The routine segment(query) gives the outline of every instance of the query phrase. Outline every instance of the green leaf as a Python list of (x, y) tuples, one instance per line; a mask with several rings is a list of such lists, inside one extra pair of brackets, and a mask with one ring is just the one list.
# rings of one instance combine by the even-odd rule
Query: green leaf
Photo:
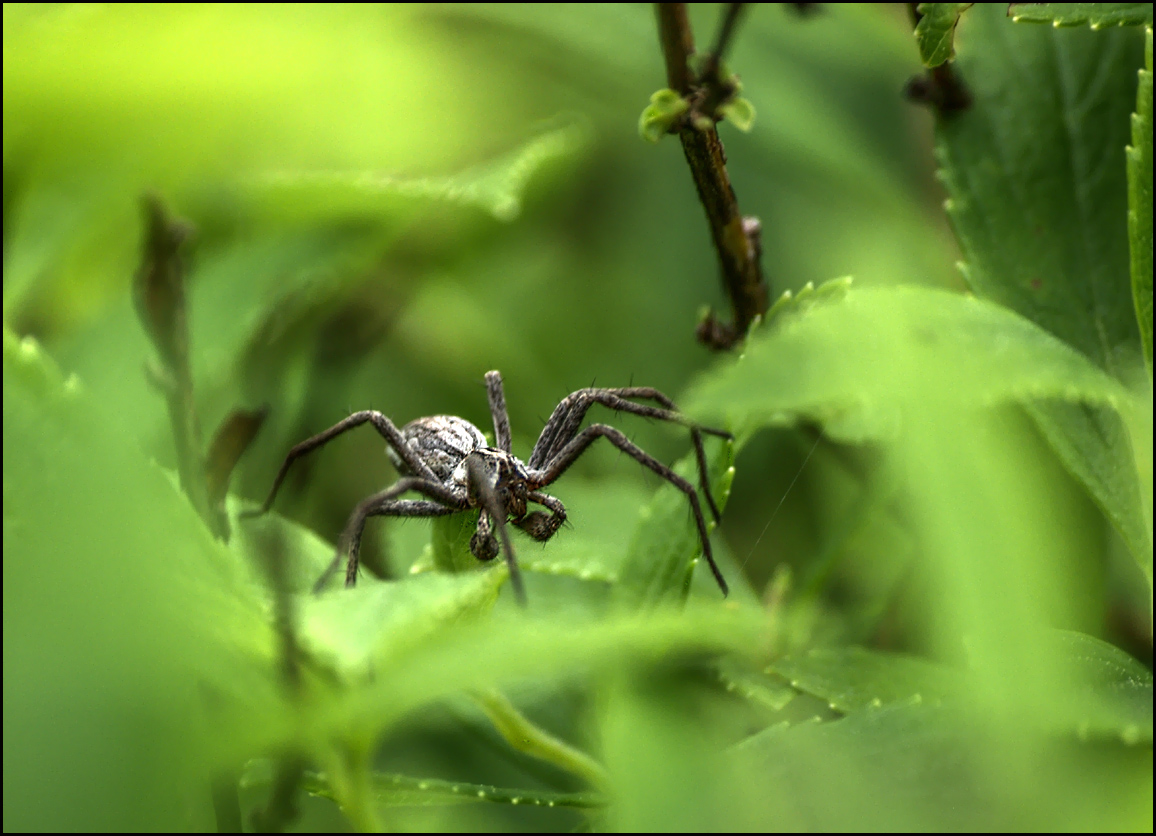
[(753, 703), (760, 705), (772, 711), (781, 711), (794, 699), (796, 692), (789, 684), (784, 682), (778, 677), (769, 675), (765, 672), (732, 657), (728, 657), (719, 661), (716, 668), (720, 681), (728, 692), (734, 693)]
[(773, 322), (750, 337), (743, 357), (700, 379), (686, 397), (687, 411), (702, 421), (735, 427), (739, 434), (762, 425), (789, 426), (806, 417), (824, 423), (827, 435), (850, 441), (893, 437), (906, 406), (924, 403), (977, 406), (1049, 398), (1107, 404), (1130, 414), (1139, 409), (1129, 392), (1078, 353), (1032, 323), (1002, 307), (974, 298), (918, 287), (851, 289), (777, 325)]
[(656, 143), (672, 128), (677, 121), (689, 108), (688, 102), (674, 90), (664, 88), (652, 94), (649, 105), (643, 111), (639, 120), (639, 134), (645, 140)]
[(569, 119), (543, 131), (517, 148), (477, 167), (451, 175), (406, 178), (387, 171), (363, 170), (285, 170), (265, 172), (253, 177), (248, 184), (255, 193), (277, 198), (286, 212), (308, 207), (311, 217), (323, 210), (345, 212), (356, 210), (369, 214), (391, 206), (398, 199), (432, 199), (481, 208), (500, 221), (514, 221), (521, 213), (525, 191), (531, 179), (545, 166), (558, 160), (574, 157), (587, 143), (588, 131), (583, 123)]
[[(617, 591), (630, 608), (686, 599), (696, 565), (703, 563), (701, 570), (708, 573), (709, 569), (701, 559), (701, 539), (686, 495), (672, 485), (665, 483), (643, 509), (621, 569)], [(707, 436), (704, 440), (707, 452), (708, 470), (712, 494), (721, 513), (725, 509), (734, 475), (734, 443)], [(697, 486), (699, 479), (695, 457), (692, 451), (674, 466), (675, 472)], [(709, 532), (717, 526), (700, 491), (700, 502)]]
[(302, 644), (318, 658), (325, 661), (346, 678), (354, 679), (370, 675), (389, 661), (426, 641), (432, 636), (460, 621), (466, 621), (490, 611), (508, 574), (503, 562), (491, 567), (456, 574), (426, 573), (411, 576), (396, 582), (371, 583), (366, 578), (355, 588), (334, 591), (321, 596), (303, 596), (300, 605), (302, 613)]
[(955, 54), (953, 41), (956, 27), (961, 13), (974, 4), (970, 3), (920, 3), (917, 10), (921, 16), (915, 28), (915, 36), (923, 63), (927, 67), (935, 67), (953, 59)]
[(973, 94), (974, 105), (955, 116), (937, 120), (936, 152), (949, 197), (947, 209), (964, 255), (964, 276), (974, 292), (1015, 310), (1062, 339), (1122, 381), (1139, 362), (1139, 340), (1127, 277), (1129, 269), (1126, 225), (1127, 189), (1121, 153), (1129, 139), (1128, 120), (1136, 101), (1136, 69), (1141, 65), (1143, 45), (1141, 33), (1127, 29), (1098, 33), (1014, 25), (986, 3), (970, 12), (961, 31), (957, 69)]
[(756, 115), (754, 107), (749, 100), (743, 97), (734, 97), (719, 107), (719, 114), (738, 129), (743, 132), (749, 132), (753, 125)]
[[(375, 773), (371, 776), (373, 800), (380, 807), (415, 806), (433, 806), (476, 803), (491, 803), (545, 807), (601, 808), (607, 805), (607, 799), (596, 793), (565, 793), (540, 790), (516, 790), (488, 785), (430, 779), (421, 779), (395, 773)], [(324, 775), (315, 773), (306, 775), (305, 788), (310, 794), (337, 800)]]
[(1152, 380), (1152, 340), (1153, 318), (1152, 293), (1153, 268), (1152, 221), (1152, 159), (1153, 147), (1152, 122), (1152, 30), (1150, 25), (1145, 32), (1145, 69), (1140, 70), (1136, 109), (1132, 116), (1132, 142), (1126, 150), (1129, 203), (1128, 219), (1133, 301), (1141, 338), (1150, 387)]
[[(414, 806), (418, 807), (478, 803), (490, 803), (547, 807), (596, 808), (606, 806), (607, 800), (598, 793), (563, 793), (536, 789), (518, 790), (473, 783), (414, 777), (398, 773), (374, 772), (371, 776), (371, 790), (374, 803), (381, 807)], [(247, 764), (241, 780), (242, 788), (268, 788), (273, 778), (273, 764), (267, 760), (254, 760)], [(303, 782), (305, 791), (315, 796), (338, 801), (330, 782), (324, 773), (306, 772)]]
[[(1145, 435), (1140, 420), (1129, 427), (1113, 411), (1093, 405), (1050, 401), (1026, 405), (1027, 411), (1066, 469), (1087, 488), (1092, 498), (1117, 530), (1147, 579), (1150, 589), (1152, 584), (1151, 481), (1151, 447), (1148, 441), (1146, 475), (1143, 470)], [(1149, 427), (1151, 411), (1145, 413)]]
[(1060, 710), (1059, 721), (1067, 731), (1074, 730), (1081, 739), (1112, 739), (1131, 745), (1151, 745), (1153, 738), (1153, 673), (1123, 651), (1101, 640), (1081, 633), (1066, 631), (1053, 631), (1049, 648), (1063, 667), (1063, 684), (1067, 686), (1065, 693), (1059, 694)]
[(461, 513), (435, 518), (431, 522), (432, 535), (431, 539), (433, 566), (439, 571), (451, 574), (470, 571), (479, 567), (481, 563), (473, 555), (469, 547), (470, 541), (477, 528), (479, 513), (476, 509)]
[(227, 500), (232, 535), (229, 546), (242, 566), (261, 566), (260, 550), (272, 539), (277, 543), (287, 563), (288, 591), (311, 594), (314, 585), (329, 566), (335, 554), (335, 546), (307, 528), (272, 511), (258, 517), (238, 517), (239, 512), (250, 505), (232, 495)]
[(1149, 3), (1010, 3), (1007, 14), (1016, 22), (1034, 22), (1051, 23), (1055, 26), (1065, 26), (1090, 25), (1094, 30), (1107, 26), (1151, 25), (1153, 4)]
[[(1141, 34), (1130, 29), (1098, 33), (1015, 26), (986, 5), (969, 14), (961, 48), (957, 66), (976, 99), (971, 109), (937, 123), (937, 155), (949, 194), (948, 211), (965, 256), (964, 275), (973, 290), (1026, 316), (1084, 354), (1121, 381), (1135, 380), (1142, 352), (1131, 291), (1125, 278), (1129, 271), (1127, 229), (1121, 222), (1128, 204), (1126, 176), (1118, 158), (1128, 139), (1128, 117), (1135, 105), (1136, 69), (1142, 60)], [(1136, 480), (1136, 460), (1114, 418), (1060, 405), (1040, 405), (1030, 410), (1068, 470), (1080, 479), (1120, 532), (1138, 561), (1150, 575), (1151, 549), (1143, 497), (1152, 492)], [(1134, 442), (1143, 421), (1128, 426)]]
[(811, 281), (807, 283), (797, 292), (793, 292), (789, 289), (783, 292), (770, 308), (764, 317), (764, 322), (769, 323), (789, 315), (803, 313), (813, 304), (841, 296), (852, 284), (853, 278), (849, 276), (830, 280), (822, 283), (817, 289)]
[[(19, 340), (6, 328), (3, 337), (4, 438), (3, 457), (4, 508), (5, 826), (18, 828), (133, 830), (211, 827), (207, 799), (191, 799), (182, 788), (201, 781), (229, 750), (247, 741), (230, 739), (221, 731), (244, 705), (252, 732), (267, 737), (284, 716), (272, 662), (274, 638), (260, 597), (245, 568), (211, 536), (166, 473), (148, 462), (74, 377), (66, 380), (33, 339)], [(61, 805), (62, 794), (76, 802)]]
[(518, 533), (515, 545), (520, 563), (527, 572), (576, 578), (580, 580), (616, 583), (629, 545), (628, 535), (637, 522), (638, 509), (653, 496), (644, 484), (633, 480), (584, 480), (567, 472), (566, 479), (551, 488), (566, 505), (570, 524), (559, 531), (547, 543), (537, 544)]
[[(355, 605), (361, 612), (356, 624), (338, 624), (344, 618), (337, 610), (309, 619), (307, 634), (313, 633), (312, 626), (326, 624), (325, 636), (317, 635), (315, 645), (332, 641), (336, 654), (352, 665), (351, 672), (364, 672), (367, 661), (373, 676), (358, 676), (347, 690), (309, 708), (311, 741), (355, 730), (364, 737), (380, 733), (413, 709), (462, 690), (487, 688), (521, 678), (543, 679), (581, 677), (694, 654), (728, 652), (747, 655), (758, 651), (765, 626), (759, 613), (749, 608), (738, 611), (692, 600), (683, 609), (664, 608), (644, 614), (620, 614), (599, 621), (540, 611), (531, 597), (527, 610), (499, 608), (489, 619), (447, 619), (435, 612), (438, 596), (457, 588), (467, 594), (471, 579), (490, 579), (501, 570), (450, 576), (430, 574), (374, 587), (376, 594)], [(437, 641), (413, 641), (404, 634), (406, 617), (391, 617), (386, 595), (378, 590), (399, 587), (402, 605), (417, 615), (414, 624), (435, 626)], [(349, 626), (366, 627), (377, 634), (365, 639), (347, 635)], [(405, 600), (412, 594), (428, 603), (424, 614)], [(404, 592), (404, 587), (424, 578), (428, 583), (417, 593)], [(459, 609), (466, 615), (478, 611), (476, 603), (468, 602)], [(372, 623), (375, 616), (392, 620), (386, 630)], [(461, 595), (440, 610), (448, 617)], [(477, 580), (474, 589), (485, 594), (486, 580)], [(327, 598), (354, 597), (341, 592)], [(376, 643), (386, 652), (373, 650)]]
[[(1083, 738), (1115, 739), (1130, 745), (1151, 744), (1153, 727), (1151, 672), (1118, 648), (1088, 635), (1067, 631), (1053, 631), (1045, 636), (1040, 651), (1057, 673), (1055, 689), (1046, 703), (1037, 705), (1030, 721), (1043, 729)], [(788, 680), (795, 689), (827, 701), (833, 710), (850, 713), (897, 704), (942, 704), (946, 698), (958, 704), (973, 698), (976, 685), (966, 672), (911, 656), (856, 647), (815, 649), (797, 657), (787, 657), (772, 664), (767, 670)]]
[(959, 674), (948, 667), (909, 655), (879, 651), (858, 647), (814, 649), (800, 656), (790, 656), (773, 663), (767, 670), (788, 680), (794, 688), (827, 701), (833, 710), (847, 713), (894, 704), (937, 704), (945, 697), (958, 693), (963, 682)]
[(987, 719), (949, 705), (897, 704), (856, 712), (836, 721), (774, 725), (734, 748), (730, 776), (747, 790), (735, 798), (749, 807), (743, 820), (759, 822), (758, 830), (902, 832), (917, 830), (1003, 831), (1022, 821), (1034, 821), (1049, 829), (1105, 827), (1126, 830), (1144, 830), (1151, 819), (1151, 781), (1149, 770), (1138, 765), (1150, 755), (1118, 747), (1104, 749), (1094, 759), (1086, 744), (992, 724)]

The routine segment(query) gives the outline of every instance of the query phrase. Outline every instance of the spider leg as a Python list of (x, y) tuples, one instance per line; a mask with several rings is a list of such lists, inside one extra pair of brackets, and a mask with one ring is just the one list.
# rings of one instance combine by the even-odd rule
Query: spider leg
[[(372, 516), (401, 516), (424, 517), (448, 515), (467, 508), (468, 504), (463, 493), (453, 491), (439, 482), (412, 477), (405, 477), (392, 486), (363, 500), (355, 507), (339, 539), (335, 557), (314, 586), (314, 592), (320, 592), (332, 574), (339, 566), (343, 557), (348, 553), (348, 560), (345, 584), (347, 588), (355, 586), (359, 562), (359, 550), (366, 520)], [(427, 496), (430, 500), (395, 500), (396, 496), (411, 490), (419, 492)]]
[[(527, 463), (530, 468), (542, 468), (558, 456), (577, 434), (590, 406), (599, 404), (615, 410), (680, 424), (690, 429), (701, 483), (708, 506), (716, 522), (720, 520), (720, 513), (710, 490), (708, 470), (702, 439), (703, 433), (731, 439), (732, 435), (725, 431), (697, 425), (678, 412), (674, 402), (663, 393), (651, 387), (624, 387), (620, 388), (590, 388), (576, 391), (562, 400), (556, 408), (542, 431)], [(660, 404), (662, 408), (632, 402), (629, 398), (652, 400)]]
[[(541, 469), (530, 472), (530, 481), (533, 487), (542, 487), (553, 482), (598, 438), (604, 437), (615, 446), (683, 492), (689, 501), (700, 537), (703, 554), (724, 596), (729, 592), (728, 586), (714, 559), (704, 518), (695, 488), (687, 481), (629, 440), (619, 429), (603, 424), (593, 424), (575, 435), (556, 456)], [(700, 467), (705, 463), (700, 459)]]
[[(472, 456), (468, 456), (465, 461), (470, 486), (474, 495), (478, 498), (481, 511), (489, 515), (490, 522), (496, 525), (503, 549), (505, 553), (511, 584), (521, 607), (526, 607), (526, 596), (523, 583), (514, 552), (505, 523), (506, 511), (487, 477), (484, 467), (480, 461)], [(480, 529), (477, 536), (482, 533)]]
[(551, 538), (566, 521), (567, 515), (565, 507), (561, 501), (554, 497), (539, 491), (533, 491), (528, 494), (528, 499), (549, 509), (549, 514), (539, 511), (531, 512), (513, 523), (536, 541), (543, 542)]
[(489, 404), (495, 430), (495, 447), (508, 453), (512, 451), (512, 441), (508, 414), (505, 401), (502, 379), (499, 370), (489, 371), (485, 376)]
[(429, 481), (436, 481), (436, 477), (426, 464), (409, 448), (396, 426), (385, 416), (378, 411), (364, 410), (353, 414), (326, 430), (294, 446), (287, 455), (275, 479), (269, 495), (259, 509), (249, 509), (241, 512), (240, 517), (258, 516), (268, 511), (291, 465), (299, 458), (321, 447), (339, 435), (369, 421), (416, 476)]

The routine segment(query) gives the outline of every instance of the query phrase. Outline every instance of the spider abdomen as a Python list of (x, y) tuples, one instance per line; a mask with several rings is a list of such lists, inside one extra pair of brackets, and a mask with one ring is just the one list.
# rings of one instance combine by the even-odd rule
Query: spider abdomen
[[(416, 453), (417, 457), (426, 463), (441, 483), (449, 482), (454, 471), (470, 452), (487, 446), (488, 442), (482, 432), (471, 423), (457, 416), (439, 415), (417, 419), (408, 423), (400, 431), (408, 447)], [(410, 470), (391, 447), (387, 447), (387, 454), (396, 468), (403, 474), (410, 474)]]

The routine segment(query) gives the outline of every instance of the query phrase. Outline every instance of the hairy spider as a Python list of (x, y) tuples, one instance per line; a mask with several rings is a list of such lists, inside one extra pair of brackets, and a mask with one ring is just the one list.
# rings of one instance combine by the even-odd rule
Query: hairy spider
[[(556, 406), (525, 463), (512, 454), (510, 429), (500, 372), (491, 370), (485, 376), (496, 446), (490, 447), (480, 429), (460, 417), (442, 415), (416, 419), (399, 430), (385, 415), (373, 410), (360, 411), (290, 449), (261, 508), (243, 512), (251, 517), (268, 512), (292, 462), (350, 429), (369, 422), (388, 443), (387, 453), (402, 476), (394, 485), (363, 500), (354, 509), (342, 533), (335, 558), (314, 587), (319, 592), (347, 552), (346, 587), (356, 584), (360, 543), (366, 521), (371, 516), (422, 517), (444, 516), (471, 509), (480, 510), (476, 530), (470, 541), (470, 551), (481, 562), (496, 558), (501, 543), (516, 596), (523, 605), (526, 595), (506, 526), (507, 519), (536, 541), (547, 541), (567, 519), (564, 503), (540, 490), (557, 480), (596, 439), (602, 437), (686, 494), (699, 533), (702, 551), (724, 596), (729, 588), (714, 559), (698, 496), (690, 483), (638, 447), (620, 431), (600, 422), (579, 430), (588, 409), (595, 404), (621, 411), (689, 426), (704, 495), (716, 522), (720, 515), (709, 488), (702, 433), (731, 439), (730, 433), (692, 424), (663, 393), (651, 387), (587, 388), (570, 394)], [(397, 499), (409, 490), (424, 495), (424, 500)], [(528, 502), (540, 505), (549, 511), (527, 511)], [(659, 406), (634, 403), (631, 399), (656, 401)]]

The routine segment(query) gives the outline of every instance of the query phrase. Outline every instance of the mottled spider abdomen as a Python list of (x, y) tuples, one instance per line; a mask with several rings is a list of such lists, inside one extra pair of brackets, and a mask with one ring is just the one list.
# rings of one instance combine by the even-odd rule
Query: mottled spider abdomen
[[(439, 415), (416, 419), (403, 426), (401, 433), (408, 447), (416, 453), (417, 457), (424, 461), (442, 483), (448, 483), (454, 471), (470, 452), (487, 446), (488, 442), (482, 432), (471, 423), (459, 417), (446, 415)], [(391, 447), (387, 447), (387, 455), (401, 474), (412, 475), (409, 468)]]

